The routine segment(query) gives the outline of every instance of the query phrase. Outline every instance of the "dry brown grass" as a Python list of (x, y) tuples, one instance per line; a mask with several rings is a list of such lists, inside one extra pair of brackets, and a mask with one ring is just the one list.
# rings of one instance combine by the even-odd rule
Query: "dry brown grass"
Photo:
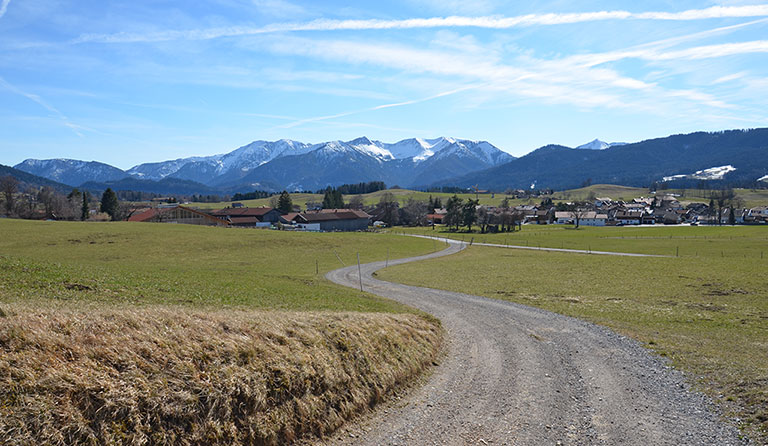
[(409, 381), (433, 361), (443, 335), (438, 323), (410, 314), (325, 313), (321, 312), (209, 311), (154, 307), (139, 309), (41, 309), (21, 304), (5, 304), (0, 319), (0, 445), (41, 444), (284, 444), (304, 436), (322, 436), (339, 427), (344, 421), (374, 405), (388, 393)]

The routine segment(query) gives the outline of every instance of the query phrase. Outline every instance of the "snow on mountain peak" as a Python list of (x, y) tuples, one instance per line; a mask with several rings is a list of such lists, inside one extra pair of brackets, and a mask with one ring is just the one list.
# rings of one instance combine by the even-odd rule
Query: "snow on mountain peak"
[(603, 150), (609, 148), (610, 144), (605, 142), (598, 139), (596, 139), (588, 143), (580, 145), (575, 149), (598, 150)]
[(604, 150), (616, 146), (626, 145), (626, 143), (618, 142), (614, 142), (608, 143), (598, 139), (592, 141), (581, 145), (575, 148), (577, 149), (594, 150)]

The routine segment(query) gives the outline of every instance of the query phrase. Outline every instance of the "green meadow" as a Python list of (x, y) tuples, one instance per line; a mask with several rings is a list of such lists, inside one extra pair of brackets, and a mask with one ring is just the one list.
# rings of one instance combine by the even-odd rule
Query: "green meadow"
[(724, 405), (728, 414), (740, 417), (747, 431), (764, 442), (768, 437), (768, 273), (768, 227), (710, 227), (584, 228), (576, 230), (550, 226), (524, 226), (521, 232), (504, 235), (437, 234), (470, 240), (501, 243), (572, 248), (668, 255), (664, 257), (626, 257), (473, 246), (458, 255), (389, 268), (378, 273), (380, 278), (414, 285), (452, 290), (530, 305), (601, 324), (640, 341), (684, 371), (705, 391)]
[(396, 303), (330, 283), (322, 277), (327, 271), (355, 263), (359, 252), (361, 263), (420, 254), (433, 250), (432, 241), (407, 239), (394, 235), (367, 233), (307, 233), (142, 223), (107, 223), (43, 222), (3, 219), (0, 223), (0, 302), (26, 302), (40, 300), (50, 304), (82, 303), (132, 305), (157, 304), (203, 306), (237, 306), (257, 309), (401, 312), (410, 310)]

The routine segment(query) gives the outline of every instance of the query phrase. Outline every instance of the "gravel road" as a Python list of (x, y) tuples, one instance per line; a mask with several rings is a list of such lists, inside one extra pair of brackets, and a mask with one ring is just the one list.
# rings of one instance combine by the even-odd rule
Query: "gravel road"
[[(682, 375), (651, 355), (637, 343), (604, 328), (575, 319), (517, 304), (470, 295), (390, 283), (374, 279), (371, 274), (384, 266), (384, 261), (361, 265), (364, 290), (419, 308), (438, 317), (447, 331), (447, 353), (427, 382), (396, 403), (376, 411), (369, 419), (358, 422), (324, 441), (328, 444), (394, 445), (682, 445), (744, 445), (735, 428), (720, 421), (708, 399), (700, 394), (690, 391)], [(329, 272), (326, 277), (331, 281), (355, 288), (359, 287), (358, 269), (357, 265)], [(393, 265), (453, 254), (465, 247), (459, 242), (450, 242), (449, 248), (433, 254), (388, 262)]]

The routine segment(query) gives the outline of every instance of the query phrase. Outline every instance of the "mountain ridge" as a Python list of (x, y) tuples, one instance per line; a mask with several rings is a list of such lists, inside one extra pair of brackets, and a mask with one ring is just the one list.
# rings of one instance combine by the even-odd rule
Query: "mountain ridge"
[[(286, 139), (271, 141), (257, 140), (227, 153), (208, 156), (197, 156), (158, 162), (139, 164), (125, 171), (100, 163), (71, 160), (41, 160), (27, 159), (16, 167), (40, 176), (58, 178), (72, 187), (119, 182), (157, 189), (154, 184), (121, 181), (127, 178), (159, 182), (167, 178), (190, 181), (204, 185), (207, 193), (211, 190), (230, 191), (244, 191), (259, 188), (274, 190), (295, 188), (313, 190), (329, 186), (366, 181), (384, 181), (390, 184), (412, 185), (413, 178), (426, 178), (430, 181), (443, 179), (470, 170), (479, 170), (503, 163), (515, 158), (485, 141), (475, 141), (446, 137), (431, 139), (410, 138), (393, 143), (378, 142), (363, 136), (346, 142), (338, 140), (312, 144)], [(444, 161), (428, 163), (434, 157)], [(463, 170), (457, 167), (462, 161), (464, 165)]]

